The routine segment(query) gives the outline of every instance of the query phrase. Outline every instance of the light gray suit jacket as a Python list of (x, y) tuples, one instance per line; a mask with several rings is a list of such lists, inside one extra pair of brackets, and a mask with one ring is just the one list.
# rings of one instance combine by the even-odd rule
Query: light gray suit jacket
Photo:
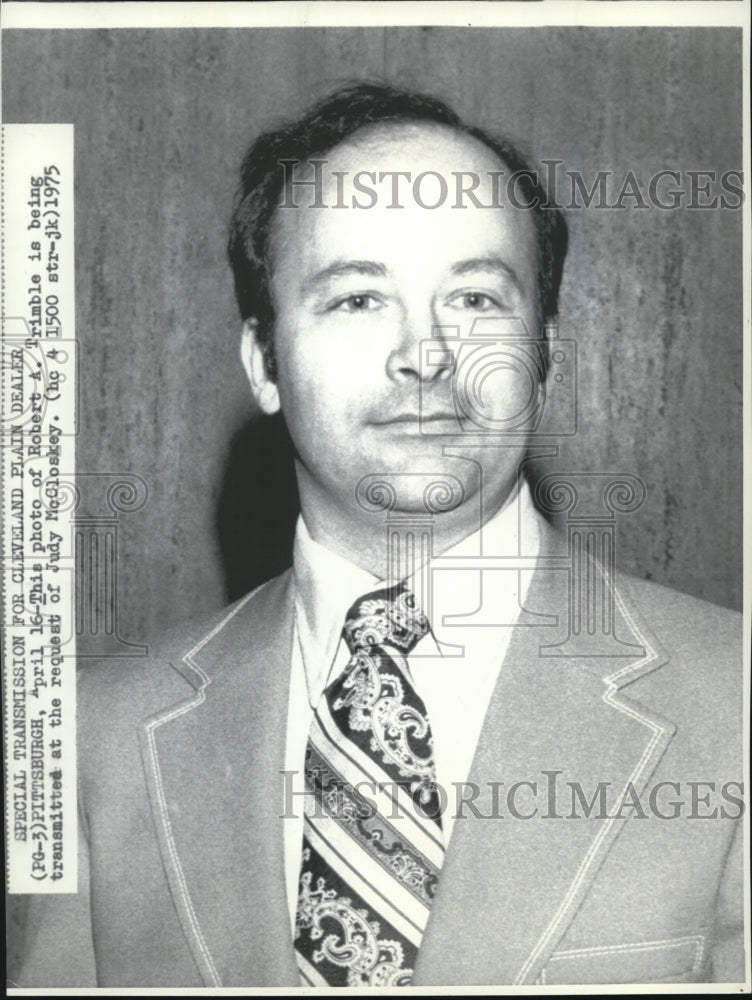
[[(744, 976), (742, 934), (741, 804), (733, 802), (741, 776), (742, 663), (739, 615), (652, 584), (619, 577), (613, 594), (616, 636), (624, 645), (620, 655), (580, 655), (575, 644), (552, 649), (569, 635), (569, 571), (558, 561), (552, 532), (544, 540), (542, 555), (491, 700), (469, 778), (485, 790), (497, 782), (500, 808), (490, 811), (486, 794), (456, 822), (415, 970), (414, 986), (524, 984), (741, 981)], [(79, 687), (80, 889), (76, 896), (38, 897), (31, 902), (26, 958), (19, 986), (299, 986), (286, 901), (283, 849), (283, 768), (293, 620), (292, 576), (288, 571), (203, 625), (184, 631), (145, 661), (114, 660), (83, 671)], [(578, 782), (589, 800), (600, 782), (607, 782), (609, 814), (620, 792), (631, 787), (632, 804), (620, 817), (572, 806), (569, 782)], [(539, 810), (530, 820), (510, 816), (505, 795), (513, 781), (537, 781), (538, 797), (525, 785), (516, 800), (520, 815)], [(649, 792), (662, 780), (677, 786), (662, 786), (651, 810)], [(671, 800), (684, 803), (677, 819), (669, 816)], [(554, 804), (547, 797), (551, 779), (560, 792)]]

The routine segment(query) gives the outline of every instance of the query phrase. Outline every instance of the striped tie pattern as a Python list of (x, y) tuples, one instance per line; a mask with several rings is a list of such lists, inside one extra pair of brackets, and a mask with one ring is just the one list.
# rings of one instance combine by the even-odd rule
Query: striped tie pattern
[(429, 623), (404, 584), (363, 596), (347, 613), (343, 634), (352, 655), (343, 672), (327, 687), (315, 712), (306, 749), (305, 778), (306, 795), (300, 891), (296, 913), (295, 946), (303, 986), (392, 987), (409, 985), (436, 889), (444, 852), (431, 734), (425, 706), (411, 685), (406, 657), (429, 628)]

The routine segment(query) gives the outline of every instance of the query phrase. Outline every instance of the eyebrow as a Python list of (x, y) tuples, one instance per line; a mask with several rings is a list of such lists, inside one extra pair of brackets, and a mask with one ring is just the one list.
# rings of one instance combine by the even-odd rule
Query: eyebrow
[(307, 284), (314, 289), (332, 278), (349, 276), (355, 274), (376, 277), (386, 277), (387, 270), (384, 264), (375, 261), (363, 260), (337, 260), (308, 278)]
[(454, 275), (464, 275), (481, 271), (485, 271), (509, 277), (520, 290), (522, 286), (519, 277), (513, 268), (497, 255), (492, 254), (487, 256), (470, 258), (458, 262), (452, 266), (451, 270)]
[[(376, 261), (340, 259), (334, 261), (310, 277), (306, 283), (313, 291), (333, 278), (355, 275), (377, 277), (386, 277), (387, 269), (384, 264)], [(495, 253), (481, 257), (467, 258), (452, 265), (451, 273), (459, 276), (484, 271), (502, 275), (511, 279), (517, 288), (521, 289), (521, 283), (516, 271)]]

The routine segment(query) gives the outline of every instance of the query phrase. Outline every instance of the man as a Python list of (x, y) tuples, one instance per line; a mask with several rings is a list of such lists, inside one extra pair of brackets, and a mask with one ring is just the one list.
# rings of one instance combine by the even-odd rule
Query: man
[[(363, 85), (338, 92), (299, 121), (258, 139), (244, 162), (229, 248), (243, 323), (242, 357), (257, 404), (265, 414), (283, 413), (293, 443), (301, 506), (293, 568), (210, 620), (184, 629), (139, 666), (100, 665), (83, 676), (79, 702), (81, 873), (77, 896), (38, 900), (33, 908), (23, 986), (390, 986), (739, 981), (744, 977), (741, 904), (740, 641), (736, 615), (654, 585), (614, 576), (576, 532), (560, 540), (536, 511), (522, 472), (546, 397), (544, 382), (566, 243), (564, 223), (513, 146), (463, 125), (443, 103), (389, 88)], [(592, 617), (582, 629), (574, 609)]]

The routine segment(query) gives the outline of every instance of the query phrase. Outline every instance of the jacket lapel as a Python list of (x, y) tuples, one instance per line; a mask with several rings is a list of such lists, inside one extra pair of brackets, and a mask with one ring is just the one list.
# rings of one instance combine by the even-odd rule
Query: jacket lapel
[(261, 588), (235, 608), (175, 666), (195, 686), (192, 698), (148, 720), (142, 731), (142, 747), (150, 798), (164, 864), (173, 899), (195, 961), (207, 986), (299, 985), (285, 894), (281, 774), (284, 764), (293, 610), (290, 573)]
[[(537, 569), (525, 604), (534, 612), (556, 615), (560, 627), (516, 627), (483, 727), (469, 779), (481, 791), (475, 804), (480, 814), (456, 821), (415, 971), (414, 985), (533, 984), (576, 913), (614, 839), (619, 835), (632, 810), (625, 805), (619, 818), (606, 818), (619, 812), (620, 796), (631, 787), (639, 795), (665, 750), (675, 728), (620, 690), (628, 683), (665, 662), (654, 639), (638, 622), (620, 595), (616, 593), (617, 628), (621, 638), (636, 645), (637, 656), (594, 659), (542, 655), (541, 650), (565, 638), (568, 615), (568, 570), (564, 561), (561, 569)], [(579, 783), (589, 803), (602, 781), (607, 785), (606, 812), (600, 813), (598, 800), (589, 818), (578, 800), (575, 808), (579, 819), (570, 819), (573, 792), (567, 782)], [(541, 556), (556, 555), (553, 534), (546, 533)]]

